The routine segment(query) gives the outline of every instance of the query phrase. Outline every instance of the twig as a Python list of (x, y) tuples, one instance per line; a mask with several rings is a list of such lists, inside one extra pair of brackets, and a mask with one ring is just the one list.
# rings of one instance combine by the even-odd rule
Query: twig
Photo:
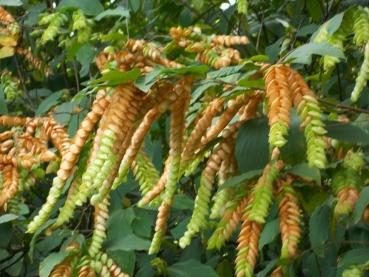
[(343, 93), (341, 81), (340, 74), (340, 73), (337, 63), (336, 66), (335, 65), (338, 81), (339, 93), (340, 101), (343, 101)]
[(26, 87), (24, 79), (20, 65), (17, 57), (15, 56), (14, 55), (14, 59), (18, 74), (23, 90), (28, 103), (29, 103), (34, 111), (35, 107), (28, 94), (28, 91)]
[(325, 100), (319, 99), (318, 100), (319, 102), (323, 104), (331, 106), (337, 108), (354, 112), (358, 113), (362, 113), (369, 114), (369, 110), (355, 107), (350, 106), (342, 104), (337, 104), (331, 103)]

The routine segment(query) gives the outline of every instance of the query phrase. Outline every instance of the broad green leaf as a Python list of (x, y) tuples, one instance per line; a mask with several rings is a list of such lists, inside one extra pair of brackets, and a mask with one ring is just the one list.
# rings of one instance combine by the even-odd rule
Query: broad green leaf
[(54, 118), (59, 124), (64, 125), (66, 126), (69, 122), (75, 110), (78, 106), (78, 104), (74, 102), (65, 102), (56, 107), (54, 113), (53, 111), (53, 116)]
[(36, 4), (29, 7), (27, 7), (27, 13), (25, 17), (24, 24), (28, 26), (33, 26), (38, 22), (40, 13), (42, 13), (47, 7), (46, 3), (43, 2), (43, 3)]
[(344, 16), (344, 12), (337, 14), (328, 21), (327, 21), (326, 25), (327, 23), (326, 27), (329, 35), (333, 35), (334, 31), (335, 33), (341, 25)]
[(365, 209), (369, 204), (369, 188), (368, 186), (364, 188), (363, 188), (361, 192), (358, 200), (356, 203), (352, 216), (352, 218), (355, 224), (356, 224), (361, 220), (363, 213)]
[(141, 4), (141, 0), (129, 0), (129, 2), (131, 9), (133, 13), (137, 12), (140, 8)]
[[(300, 122), (299, 118), (295, 109), (292, 109), (290, 115), (291, 121), (286, 144), (282, 149), (281, 154), (281, 159), (288, 164), (297, 164), (302, 163), (306, 161), (306, 139), (300, 127)], [(296, 152), (300, 153), (300, 155), (296, 155)]]
[(82, 10), (84, 14), (91, 16), (95, 16), (99, 14), (104, 11), (104, 7), (102, 5), (99, 0), (63, 0), (58, 4), (57, 9), (70, 8), (75, 8), (80, 9)]
[(179, 221), (177, 225), (173, 228), (170, 231), (170, 232), (174, 239), (178, 239), (181, 238), (187, 229), (187, 224), (189, 223), (190, 219), (191, 218), (186, 218), (186, 219)]
[(266, 118), (257, 118), (249, 121), (241, 127), (238, 133), (236, 144), (236, 149), (235, 149), (237, 161), (240, 171), (240, 173), (246, 173), (253, 170), (261, 169), (265, 167), (269, 160), (269, 153), (268, 136), (269, 130), (268, 123)]
[(204, 0), (192, 0), (192, 3), (195, 8), (195, 9), (200, 10), (202, 8), (204, 4)]
[(318, 22), (322, 18), (323, 14), (322, 7), (319, 0), (310, 0), (306, 2), (306, 6), (308, 10), (309, 13), (314, 21), (314, 22)]
[(90, 81), (91, 86), (92, 85), (111, 86), (115, 86), (126, 83), (136, 80), (139, 76), (141, 71), (137, 68), (134, 69), (129, 71), (124, 72), (116, 70), (111, 70), (104, 74), (100, 78)]
[(29, 250), (28, 254), (31, 262), (33, 262), (33, 260), (34, 250), (37, 239), (42, 232), (53, 224), (55, 223), (56, 219), (51, 219), (44, 223), (33, 235), (31, 241), (29, 245)]
[(258, 170), (252, 170), (250, 171), (237, 176), (234, 176), (226, 180), (225, 183), (219, 188), (222, 189), (232, 187), (236, 187), (242, 184), (246, 181), (250, 180), (261, 175), (262, 171), (261, 169), (256, 169)]
[(134, 234), (129, 234), (124, 236), (122, 234), (119, 238), (109, 242), (108, 246), (107, 244), (107, 249), (110, 251), (120, 250), (127, 251), (137, 250), (139, 251), (144, 250), (148, 250), (150, 246), (151, 242), (151, 240), (141, 238)]
[(285, 57), (285, 61), (289, 61), (293, 63), (310, 64), (311, 62), (312, 55), (316, 55), (325, 56), (327, 55), (339, 58), (340, 59), (344, 59), (345, 57), (342, 51), (338, 48), (331, 45), (327, 43), (321, 43), (311, 42), (306, 44), (305, 44), (297, 48), (288, 55)]
[(319, 184), (320, 184), (321, 180), (321, 177), (319, 169), (310, 167), (309, 166), (307, 163), (301, 163), (303, 164), (299, 164), (295, 165), (290, 169), (287, 171), (293, 174), (301, 177), (307, 179), (313, 180)]
[(108, 251), (107, 253), (109, 257), (113, 259), (116, 263), (122, 270), (122, 271), (130, 276), (133, 276), (134, 270), (135, 269), (136, 257), (135, 252), (131, 251), (127, 251), (118, 250), (114, 251)]
[(274, 220), (267, 222), (263, 229), (260, 236), (259, 245), (258, 249), (261, 251), (265, 245), (266, 245), (274, 241), (277, 236), (278, 236), (280, 232), (279, 225), (279, 219), (274, 219)]
[(266, 267), (261, 271), (256, 274), (256, 277), (263, 277), (270, 276), (270, 274), (272, 270), (273, 269), (274, 269), (277, 264), (278, 260), (277, 259), (273, 259), (275, 260), (270, 261)]
[(76, 58), (77, 60), (81, 65), (82, 66), (79, 73), (81, 77), (88, 75), (89, 71), (90, 65), (93, 61), (95, 57), (96, 53), (96, 48), (89, 43), (87, 43), (81, 46), (76, 53)]
[(5, 214), (0, 216), (0, 224), (6, 223), (7, 222), (12, 221), (18, 218), (19, 217), (18, 215), (9, 213), (10, 214)]
[(214, 270), (214, 269), (207, 265), (205, 265), (196, 260), (191, 259), (186, 261), (173, 264), (167, 268), (169, 277), (193, 277), (195, 276), (218, 277), (217, 273)]
[[(134, 219), (135, 219), (135, 215), (133, 209), (131, 208), (127, 208), (129, 209), (120, 209), (113, 212), (110, 217), (108, 221), (108, 232), (107, 241), (111, 240), (118, 239), (122, 236), (124, 236), (132, 233), (132, 229), (131, 225)], [(124, 226), (124, 228), (121, 227)]]
[(176, 195), (173, 205), (173, 209), (174, 208), (181, 210), (189, 210), (193, 209), (194, 201), (193, 199), (187, 196), (182, 194), (183, 195)]
[(311, 246), (313, 250), (318, 256), (322, 255), (325, 242), (328, 240), (330, 232), (331, 210), (327, 204), (323, 204), (323, 205), (317, 208), (313, 213), (310, 218), (309, 223), (309, 237)]
[(35, 113), (36, 116), (40, 116), (46, 113), (50, 110), (50, 108), (56, 105), (63, 94), (64, 94), (65, 90), (61, 90), (57, 92), (55, 92), (42, 101), (37, 109)]
[(154, 211), (146, 209), (142, 209), (139, 208), (135, 209), (135, 214), (136, 216), (133, 221), (132, 224), (133, 231), (136, 235), (147, 238), (150, 238), (151, 234), (151, 230), (154, 223), (155, 222), (156, 214)]
[(362, 129), (355, 125), (351, 123), (343, 123), (335, 121), (325, 121), (325, 127), (327, 131), (327, 136), (341, 141), (358, 144), (367, 145), (369, 144), (369, 134)]
[(356, 248), (358, 249), (354, 249), (350, 250), (343, 255), (339, 261), (337, 267), (336, 277), (341, 277), (344, 270), (348, 268), (350, 266), (356, 264), (361, 264), (367, 262), (369, 259), (369, 248)]
[(246, 79), (241, 79), (238, 83), (238, 85), (243, 87), (250, 88), (256, 88), (263, 89), (265, 87), (265, 83), (263, 79), (252, 80), (248, 78), (244, 78)]
[(40, 264), (39, 271), (40, 277), (48, 277), (51, 272), (55, 266), (59, 264), (68, 256), (68, 252), (60, 251), (62, 252), (52, 253), (43, 260)]
[(53, 232), (50, 236), (46, 236), (44, 239), (37, 243), (35, 247), (36, 247), (37, 251), (39, 251), (46, 254), (49, 253), (49, 252), (62, 244), (63, 240), (71, 236), (71, 231), (66, 229), (62, 229), (60, 230), (58, 229)]
[(19, 0), (0, 0), (0, 5), (3, 6), (21, 6), (23, 5), (23, 1)]
[(130, 14), (129, 15), (129, 10), (126, 9), (121, 6), (119, 6), (114, 9), (108, 9), (102, 12), (98, 15), (95, 18), (96, 21), (100, 21), (102, 19), (106, 17), (117, 16), (121, 18), (129, 18)]

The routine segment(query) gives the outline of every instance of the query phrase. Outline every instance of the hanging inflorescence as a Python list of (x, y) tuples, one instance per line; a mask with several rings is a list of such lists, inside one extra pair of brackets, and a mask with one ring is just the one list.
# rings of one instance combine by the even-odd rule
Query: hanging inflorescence
[[(189, 73), (172, 76), (160, 76), (145, 94), (132, 81), (99, 90), (89, 112), (81, 123), (76, 135), (70, 139), (63, 127), (50, 117), (34, 118), (0, 116), (0, 125), (8, 129), (0, 134), (0, 183), (1, 187), (0, 208), (7, 210), (7, 203), (23, 191), (32, 189), (36, 179), (45, 175), (45, 164), (60, 163), (45, 202), (27, 226), (27, 233), (36, 233), (49, 218), (57, 218), (47, 231), (52, 231), (72, 221), (79, 206), (92, 205), (94, 209), (93, 233), (86, 248), (75, 248), (63, 262), (54, 268), (52, 276), (75, 274), (81, 276), (127, 276), (104, 251), (103, 243), (107, 235), (107, 224), (109, 217), (110, 193), (126, 182), (130, 170), (136, 180), (142, 197), (138, 205), (159, 208), (149, 254), (159, 253), (170, 223), (171, 210), (183, 176), (191, 176), (198, 168), (201, 172), (192, 215), (178, 244), (182, 248), (187, 247), (195, 236), (202, 235), (212, 222), (215, 227), (207, 243), (209, 249), (221, 249), (240, 225), (240, 231), (237, 237), (237, 255), (235, 261), (235, 276), (252, 276), (258, 260), (260, 236), (273, 203), (277, 202), (281, 243), (280, 258), (287, 264), (297, 257), (302, 231), (302, 211), (295, 184), (298, 177), (288, 172), (281, 152), (288, 141), (291, 122), (291, 110), (296, 109), (306, 144), (306, 159), (310, 167), (323, 169), (327, 166), (325, 129), (322, 111), (317, 97), (299, 73), (286, 64), (265, 65), (255, 64), (259, 75), (264, 77), (265, 89), (246, 89), (233, 94), (211, 94), (201, 99), (205, 104), (190, 116), (190, 103), (197, 76)], [(106, 48), (96, 57), (96, 65), (103, 75), (114, 69), (124, 72), (136, 69), (144, 76), (157, 67), (175, 70), (185, 67), (182, 60), (173, 58), (173, 52), (180, 50), (193, 55), (196, 62), (218, 69), (243, 63), (239, 51), (231, 46), (248, 44), (248, 38), (237, 36), (206, 36), (197, 28), (177, 28), (170, 29), (171, 42), (164, 46), (143, 40), (128, 39), (123, 49)], [(238, 174), (239, 169), (235, 155), (235, 147), (240, 128), (248, 121), (263, 116), (268, 117), (270, 157), (260, 176), (244, 182), (238, 187), (224, 186), (227, 179)], [(332, 181), (332, 187), (336, 195), (335, 215), (340, 216), (351, 213), (360, 193), (362, 161), (361, 152), (352, 150), (347, 153)], [(163, 171), (159, 173), (150, 158), (144, 151), (144, 142), (153, 124), (166, 115), (170, 118), (169, 147)], [(47, 28), (38, 41), (43, 45), (55, 39), (59, 30), (67, 20), (64, 12), (43, 15), (39, 23)], [(352, 20), (349, 10), (343, 20), (343, 26), (330, 37), (325, 28), (314, 39), (320, 42), (326, 40), (338, 47), (342, 47)], [(78, 10), (73, 15), (73, 28), (80, 42), (85, 41), (91, 31), (92, 22)], [(356, 43), (360, 45), (367, 43), (366, 33), (360, 33), (364, 25), (366, 9), (358, 9), (358, 19), (353, 23)], [(327, 71), (339, 61), (327, 56), (323, 62)], [(247, 1), (238, 1), (239, 13), (247, 13)], [(0, 9), (0, 23), (13, 20), (7, 15), (2, 15)], [(275, 269), (276, 276), (285, 271), (284, 264)], [(8, 81), (10, 95), (12, 87), (5, 73), (1, 81)], [(54, 214), (57, 202), (61, 203), (60, 209)], [(266, 108), (265, 115), (260, 108), (264, 102)], [(80, 155), (82, 150), (86, 150), (87, 156)], [(67, 188), (68, 179), (72, 185)], [(212, 220), (220, 220), (216, 225)]]

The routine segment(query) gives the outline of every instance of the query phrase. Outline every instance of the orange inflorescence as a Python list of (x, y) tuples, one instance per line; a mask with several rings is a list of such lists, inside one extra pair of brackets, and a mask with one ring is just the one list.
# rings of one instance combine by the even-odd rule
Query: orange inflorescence
[[(344, 187), (338, 192), (337, 196), (337, 200), (336, 211), (339, 206), (343, 210), (347, 210), (352, 211), (354, 208), (359, 198), (360, 193), (358, 189), (354, 187)], [(338, 215), (339, 214), (341, 212), (337, 211)], [(341, 211), (342, 214), (345, 211)]]
[(226, 209), (220, 222), (219, 227), (215, 231), (213, 235), (209, 241), (209, 248), (213, 248), (215, 247), (219, 249), (231, 236), (236, 229), (241, 220), (243, 212), (249, 200), (249, 196), (245, 196), (238, 204), (237, 206), (233, 207), (226, 208)]
[(239, 234), (237, 242), (238, 242), (237, 249), (238, 251), (237, 256), (235, 261), (236, 265), (236, 277), (245, 277), (252, 276), (254, 268), (256, 264), (258, 255), (258, 247), (260, 235), (262, 228), (262, 224), (252, 221), (248, 220), (246, 215), (243, 219), (243, 221), (240, 234)]
[(247, 104), (250, 99), (250, 96), (246, 95), (240, 95), (230, 101), (229, 101), (227, 109), (222, 113), (218, 120), (207, 132), (201, 139), (201, 141), (202, 147), (206, 145), (211, 141), (216, 138), (219, 134), (229, 123), (243, 105)]
[(223, 108), (224, 100), (218, 98), (209, 103), (209, 105), (204, 111), (202, 115), (197, 122), (190, 135), (185, 145), (184, 149), (182, 153), (182, 161), (184, 164), (192, 158), (194, 154), (194, 152), (199, 146), (200, 140), (201, 142), (201, 137), (205, 134), (206, 130), (210, 127), (213, 119), (222, 108)]
[(34, 68), (42, 72), (47, 76), (51, 75), (52, 72), (50, 68), (39, 58), (35, 57), (33, 53), (29, 50), (21, 47), (17, 47), (16, 46), (15, 51), (18, 55), (23, 56), (25, 60), (29, 62)]
[(287, 67), (283, 65), (278, 65), (270, 67), (264, 77), (266, 86), (266, 95), (268, 102), (268, 116), (270, 128), (269, 139), (269, 143), (274, 147), (282, 147), (287, 141), (285, 137), (287, 135), (290, 122), (290, 110), (292, 105), (291, 94), (288, 84), (288, 73), (289, 71)]
[(50, 277), (68, 277), (72, 276), (72, 270), (71, 265), (69, 261), (67, 261), (57, 265), (50, 274)]
[(223, 35), (216, 35), (211, 38), (212, 43), (214, 44), (218, 44), (224, 46), (243, 45), (245, 45), (249, 43), (249, 41), (247, 37), (245, 36), (241, 36)]
[(281, 194), (282, 198), (279, 204), (279, 208), (280, 228), (281, 232), (282, 244), (281, 257), (284, 259), (289, 258), (293, 258), (296, 256), (298, 248), (298, 244), (302, 235), (301, 222), (301, 212), (300, 208), (298, 204), (298, 200), (296, 196), (293, 188), (291, 184), (293, 180), (289, 177), (285, 180), (280, 180), (280, 186)]
[(19, 188), (19, 178), (17, 168), (15, 164), (6, 164), (1, 171), (3, 180), (3, 187), (0, 196), (0, 207), (3, 209), (8, 200), (10, 200), (17, 192)]
[(10, 24), (15, 22), (15, 20), (12, 15), (8, 12), (1, 6), (0, 7), (0, 23), (6, 25)]

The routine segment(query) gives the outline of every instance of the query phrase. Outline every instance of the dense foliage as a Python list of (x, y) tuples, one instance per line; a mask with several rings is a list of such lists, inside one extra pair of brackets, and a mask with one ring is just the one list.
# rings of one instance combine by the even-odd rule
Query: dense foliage
[(0, 0), (0, 237), (0, 276), (254, 276), (363, 276), (369, 267), (369, 190), (368, 186), (369, 102), (369, 1), (278, 1), (137, 0), (121, 1), (76, 0), (47, 1)]

